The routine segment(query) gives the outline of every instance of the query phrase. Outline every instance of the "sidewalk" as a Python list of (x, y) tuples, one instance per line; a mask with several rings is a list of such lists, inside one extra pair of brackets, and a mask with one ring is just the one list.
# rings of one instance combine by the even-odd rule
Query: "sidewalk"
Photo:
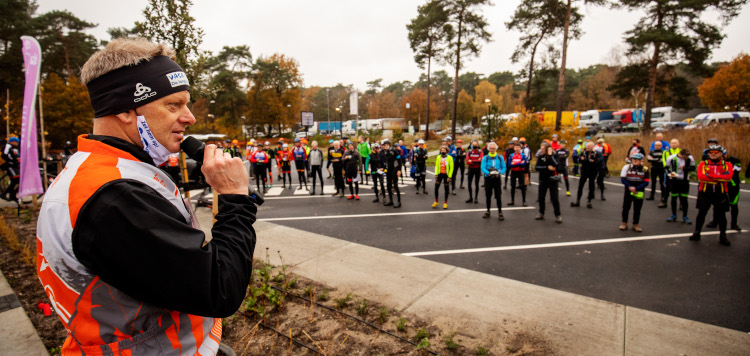
[[(525, 283), (399, 254), (267, 222), (257, 221), (254, 226), (258, 237), (254, 257), (264, 259), (267, 252), (271, 263), (278, 265), (285, 264), (296, 274), (428, 319), (444, 330), (457, 330), (474, 336), (489, 335), (498, 338), (510, 333), (526, 332), (544, 339), (560, 355), (746, 355), (750, 347), (750, 335), (745, 333)], [(201, 209), (196, 214), (202, 226), (210, 235), (211, 217), (209, 209)]]
[(49, 355), (47, 350), (20, 303), (15, 293), (6, 281), (4, 275), (0, 272), (0, 356), (9, 355)]

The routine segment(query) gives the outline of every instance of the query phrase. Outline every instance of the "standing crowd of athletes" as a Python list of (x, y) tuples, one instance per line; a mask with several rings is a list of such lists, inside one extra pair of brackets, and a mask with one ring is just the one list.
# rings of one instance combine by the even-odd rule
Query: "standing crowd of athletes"
[[(525, 138), (512, 138), (503, 152), (493, 140), (482, 147), (479, 141), (473, 141), (465, 148), (461, 139), (454, 142), (450, 136), (444, 138), (435, 158), (433, 171), (427, 171), (428, 154), (424, 140), (416, 140), (408, 148), (401, 139), (395, 145), (388, 139), (372, 143), (363, 135), (355, 142), (348, 139), (330, 140), (325, 155), (316, 140), (310, 143), (305, 139), (295, 139), (291, 147), (281, 138), (274, 147), (268, 142), (252, 142), (244, 156), (251, 164), (251, 173), (255, 178), (257, 189), (264, 192), (273, 185), (274, 175), (284, 189), (292, 189), (292, 163), (297, 173), (297, 190), (306, 189), (312, 195), (323, 194), (324, 181), (323, 170), (334, 181), (335, 195), (359, 201), (359, 185), (372, 183), (376, 202), (382, 201), (385, 206), (401, 207), (401, 192), (398, 182), (409, 176), (416, 184), (416, 194), (428, 194), (426, 180), (427, 174), (434, 174), (434, 201), (431, 207), (447, 209), (450, 195), (456, 195), (457, 181), (459, 189), (469, 188), (466, 203), (479, 204), (480, 184), (484, 191), (486, 210), (482, 218), (490, 218), (493, 200), (496, 204), (498, 220), (504, 220), (502, 209), (502, 190), (510, 190), (509, 206), (516, 205), (516, 192), (520, 193), (520, 205), (527, 206), (527, 191), (531, 184), (531, 171), (538, 172), (538, 221), (545, 218), (547, 199), (551, 203), (555, 222), (562, 223), (559, 190), (564, 182), (566, 195), (571, 197), (569, 174), (579, 178), (572, 208), (580, 208), (587, 182), (586, 208), (593, 209), (598, 189), (600, 200), (605, 202), (605, 178), (609, 176), (608, 163), (613, 154), (611, 146), (602, 138), (578, 139), (572, 150), (556, 134), (541, 143), (540, 148), (533, 153)], [(680, 147), (679, 140), (664, 141), (661, 133), (646, 150), (636, 138), (624, 156), (619, 178), (624, 187), (621, 225), (618, 229), (642, 232), (640, 214), (644, 201), (656, 200), (657, 191), (661, 192), (658, 208), (671, 208), (671, 214), (665, 221), (673, 223), (678, 221), (678, 211), (682, 213), (681, 223), (688, 225), (694, 224), (688, 216), (691, 171), (696, 173), (698, 181), (697, 217), (692, 240), (699, 240), (706, 216), (713, 206), (712, 220), (706, 226), (720, 228), (720, 243), (730, 245), (726, 235), (727, 226), (738, 231), (738, 201), (741, 164), (738, 159), (729, 155), (716, 139), (710, 139), (698, 162), (688, 149)], [(236, 143), (228, 140), (224, 149), (233, 155), (240, 156)], [(731, 224), (726, 220), (726, 212), (730, 212)]]

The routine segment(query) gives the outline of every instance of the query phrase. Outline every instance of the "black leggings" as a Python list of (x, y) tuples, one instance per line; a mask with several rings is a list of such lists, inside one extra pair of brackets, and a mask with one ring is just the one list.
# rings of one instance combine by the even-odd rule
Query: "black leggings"
[[(465, 165), (464, 163), (460, 163), (457, 167), (458, 171), (459, 171), (460, 181), (460, 186), (463, 186), (464, 182), (465, 169)], [(455, 185), (454, 186), (455, 188)]]
[(388, 193), (390, 201), (393, 201), (393, 189), (396, 192), (398, 201), (400, 202), (400, 191), (398, 185), (398, 176), (394, 170), (388, 170), (386, 177), (386, 184)]
[[(472, 196), (475, 200), (477, 198), (479, 191), (479, 184), (481, 173), (481, 168), (471, 168), (471, 166), (468, 170), (468, 184), (469, 198), (472, 199)], [(474, 191), (472, 188), (472, 181), (474, 184)], [(476, 194), (472, 195), (475, 190)]]
[(502, 205), (501, 202), (501, 177), (500, 176), (493, 178), (485, 177), (485, 191), (486, 203), (487, 211), (490, 211), (492, 203), (492, 196), (494, 191), (495, 198), (497, 203), (498, 212), (501, 212)]
[(444, 184), (445, 198), (445, 202), (447, 203), (450, 190), (448, 179), (449, 178), (447, 174), (441, 174), (443, 173), (436, 175), (435, 192), (435, 201), (437, 202), (439, 198), (439, 188), (441, 184)]
[(583, 190), (585, 185), (588, 179), (589, 185), (589, 192), (587, 198), (588, 202), (594, 199), (595, 187), (595, 181), (597, 177), (597, 172), (593, 172), (582, 170), (578, 188), (577, 197), (577, 201), (580, 201), (583, 194)]
[(550, 199), (552, 203), (554, 211), (555, 216), (559, 216), (561, 215), (558, 196), (558, 182), (554, 182), (547, 179), (540, 179), (539, 186), (539, 192), (538, 196), (539, 200), (539, 211), (543, 216), (545, 212), (545, 200), (547, 191), (549, 191)]
[(641, 209), (643, 205), (643, 197), (639, 198), (632, 195), (629, 189), (625, 189), (624, 198), (622, 209), (622, 222), (627, 224), (630, 209), (632, 203), (633, 209), (633, 224), (635, 225), (639, 224), (640, 215)]
[(416, 188), (418, 192), (421, 186), (422, 190), (426, 190), (426, 174), (427, 174), (425, 169), (420, 169), (420, 165), (419, 164), (415, 167)]
[(689, 181), (683, 180), (672, 179), (670, 184), (671, 184), (670, 194), (671, 198), (671, 206), (673, 215), (676, 215), (678, 198), (679, 198), (680, 206), (684, 216), (688, 216), (688, 198), (690, 186), (689, 185)]
[(358, 195), (359, 187), (359, 185), (358, 181), (353, 181), (353, 179), (348, 179), (348, 184), (350, 192), (350, 195)]
[(521, 192), (522, 198), (522, 202), (526, 203), (526, 194), (527, 188), (525, 184), (525, 175), (523, 171), (510, 171), (511, 177), (510, 183), (511, 185), (511, 202), (515, 202), (515, 195), (516, 187), (518, 186)]
[(337, 192), (340, 190), (343, 192), (345, 188), (343, 174), (342, 166), (341, 165), (333, 164), (333, 172), (335, 185)]
[[(726, 193), (707, 191), (707, 192), (698, 192), (697, 207), (699, 212), (696, 218), (695, 225), (695, 232), (700, 233), (705, 222), (705, 218), (712, 205), (714, 209), (714, 223), (717, 223), (719, 227), (721, 235), (725, 235), (727, 224), (726, 213), (729, 203), (728, 198)], [(673, 179), (671, 183), (675, 183)]]
[(261, 179), (263, 183), (263, 188), (265, 188), (267, 181), (266, 169), (265, 165), (260, 165), (262, 166), (256, 166), (254, 167), (256, 179), (256, 184), (258, 192), (262, 192), (261, 187)]
[[(384, 177), (382, 174), (374, 173), (372, 176), (373, 184), (374, 188), (374, 192), (377, 198), (380, 192), (384, 197), (386, 192), (386, 191), (384, 183)], [(381, 191), (379, 192), (378, 190), (378, 182), (379, 180)]]
[(662, 168), (656, 168), (652, 166), (650, 172), (650, 176), (652, 184), (651, 185), (651, 192), (650, 197), (654, 197), (657, 191), (657, 179), (658, 181), (659, 187), (661, 191), (661, 200), (666, 201), (664, 169)]
[(562, 173), (564, 181), (566, 187), (566, 191), (569, 191), (570, 189), (568, 173), (568, 167), (566, 166), (564, 166), (560, 168), (560, 172)]
[(322, 166), (320, 165), (311, 165), (312, 187), (314, 191), (316, 183), (316, 178), (319, 177), (320, 179), (321, 192), (323, 191), (324, 183), (323, 177), (322, 174)]

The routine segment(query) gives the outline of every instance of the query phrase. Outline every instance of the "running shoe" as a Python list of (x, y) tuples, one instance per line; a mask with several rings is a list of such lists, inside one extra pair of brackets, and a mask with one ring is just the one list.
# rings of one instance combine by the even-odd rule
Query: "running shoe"
[(684, 216), (683, 219), (683, 223), (689, 225), (693, 224), (692, 223), (692, 221), (686, 216)]
[(677, 215), (672, 215), (671, 217), (667, 219), (667, 222), (676, 222), (677, 217), (675, 216)]
[(353, 195), (351, 195), (346, 199), (350, 200), (354, 199), (355, 196)]
[(432, 208), (434, 208), (438, 206), (440, 204), (438, 202), (434, 202), (432, 205)]
[(571, 196), (571, 192), (569, 191), (567, 191), (566, 194), (567, 196)]
[(356, 195), (355, 198), (356, 200), (360, 200), (360, 199), (359, 195)]
[(443, 205), (443, 209), (447, 209), (448, 206), (447, 203), (444, 203)]

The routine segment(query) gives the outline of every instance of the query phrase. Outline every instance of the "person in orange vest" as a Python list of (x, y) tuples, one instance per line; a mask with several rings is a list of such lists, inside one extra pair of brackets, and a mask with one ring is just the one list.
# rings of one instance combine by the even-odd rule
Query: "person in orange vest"
[(205, 146), (202, 171), (208, 184), (220, 194), (217, 201), (218, 211), (210, 242), (197, 224), (189, 207), (180, 196), (178, 188), (158, 166), (167, 161), (169, 155), (178, 152), (187, 126), (197, 121), (187, 106), (190, 102), (190, 84), (181, 67), (174, 60), (176, 53), (165, 45), (152, 43), (144, 39), (116, 39), (90, 57), (81, 70), (81, 81), (87, 88), (94, 113), (93, 133), (78, 136), (78, 149), (46, 193), (37, 224), (37, 274), (68, 335), (60, 353), (64, 355), (216, 355), (221, 347), (222, 318), (234, 314), (243, 302), (252, 273), (253, 252), (256, 240), (253, 224), (262, 198), (249, 192), (249, 177), (241, 158), (232, 158), (214, 145)]
[(179, 157), (177, 153), (169, 154), (166, 164), (165, 169), (167, 173), (171, 176), (175, 183), (180, 184), (180, 176)]
[(267, 163), (270, 162), (270, 158), (265, 150), (263, 150), (263, 144), (258, 142), (256, 151), (255, 149), (249, 159), (253, 167), (254, 173), (256, 177), (256, 181), (257, 191), (262, 191), (260, 186), (262, 180), (263, 183), (263, 192), (266, 193), (267, 191), (267, 178), (266, 174), (267, 168)]
[(695, 230), (693, 234), (689, 239), (693, 241), (699, 241), (701, 237), (701, 231), (705, 222), (705, 218), (712, 205), (714, 209), (714, 220), (718, 225), (720, 230), (719, 243), (725, 246), (730, 246), (731, 244), (726, 235), (727, 221), (726, 216), (726, 212), (729, 208), (728, 183), (732, 180), (733, 174), (733, 165), (723, 158), (724, 147), (717, 145), (711, 145), (707, 150), (709, 159), (701, 162), (697, 168), (697, 173), (699, 181), (699, 190), (697, 202), (698, 214), (696, 218)]

